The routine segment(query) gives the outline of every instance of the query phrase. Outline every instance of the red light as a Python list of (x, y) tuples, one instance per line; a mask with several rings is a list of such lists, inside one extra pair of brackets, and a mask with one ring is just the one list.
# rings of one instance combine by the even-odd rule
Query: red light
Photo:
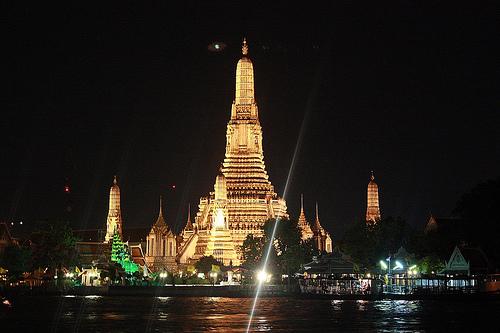
[(67, 184), (64, 188), (64, 192), (66, 193), (70, 193), (70, 188)]
[(172, 189), (175, 189), (176, 187), (175, 183), (173, 186), (172, 184)]

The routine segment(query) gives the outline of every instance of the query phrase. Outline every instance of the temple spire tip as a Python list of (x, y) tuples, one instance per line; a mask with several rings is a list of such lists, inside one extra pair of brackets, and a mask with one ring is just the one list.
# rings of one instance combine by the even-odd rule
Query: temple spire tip
[(159, 198), (159, 216), (162, 216), (162, 195), (160, 195)]
[(242, 53), (245, 57), (248, 53), (248, 46), (245, 36), (243, 39), (242, 49)]

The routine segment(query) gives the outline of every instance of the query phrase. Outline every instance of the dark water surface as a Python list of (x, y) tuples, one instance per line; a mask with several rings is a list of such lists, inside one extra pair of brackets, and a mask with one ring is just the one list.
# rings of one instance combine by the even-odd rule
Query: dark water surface
[[(34, 332), (38, 331), (67, 332), (205, 332), (209, 331), (226, 332), (245, 332), (253, 299), (248, 298), (192, 297), (123, 297), (113, 296), (57, 297), (28, 297), (17, 299), (12, 308), (0, 313), (0, 332)], [(474, 301), (470, 300), (456, 301), (396, 301), (392, 300), (368, 301), (313, 300), (290, 298), (264, 298), (259, 300), (251, 331), (295, 332), (356, 331), (422, 331), (486, 331), (499, 332), (500, 301)]]

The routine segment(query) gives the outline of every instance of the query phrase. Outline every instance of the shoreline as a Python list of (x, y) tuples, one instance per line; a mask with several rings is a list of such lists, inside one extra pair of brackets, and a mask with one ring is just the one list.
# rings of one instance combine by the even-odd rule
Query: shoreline
[[(179, 297), (217, 297), (240, 298), (253, 298), (255, 295), (255, 285), (247, 285), (243, 286), (239, 285), (220, 286), (204, 285), (179, 285), (177, 286), (133, 286), (89, 287), (77, 287), (65, 289), (47, 288), (34, 288), (30, 289), (16, 288), (9, 288), (2, 291), (6, 297), (41, 296), (123, 296)], [(289, 297), (301, 299), (336, 300), (364, 300), (368, 301), (379, 300), (500, 300), (500, 293), (479, 293), (461, 294), (457, 293), (439, 294), (377, 294), (359, 295), (351, 294), (341, 295), (319, 294), (303, 294), (297, 291), (287, 291), (285, 286), (273, 286), (262, 287), (259, 298)]]

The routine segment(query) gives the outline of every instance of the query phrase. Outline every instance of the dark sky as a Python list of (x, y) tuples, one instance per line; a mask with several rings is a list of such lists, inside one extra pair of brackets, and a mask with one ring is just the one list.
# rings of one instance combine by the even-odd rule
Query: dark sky
[[(401, 216), (421, 228), (430, 213), (448, 215), (460, 195), (481, 181), (499, 176), (498, 91), (498, 40), (494, 1), (464, 7), (443, 2), (401, 1), (391, 5), (378, 2), (368, 6), (340, 3), (326, 7), (290, 7), (289, 1), (264, 7), (245, 2), (245, 6), (212, 2), (174, 7), (165, 2), (141, 8), (133, 2), (99, 3), (79, 2), (81, 7), (23, 7), (12, 1), (3, 11), (2, 55), (4, 86), (1, 95), (1, 129), (0, 219), (31, 225), (36, 219), (66, 219), (64, 185), (69, 178), (73, 210), (69, 216), (75, 228), (105, 227), (109, 186), (117, 173), (122, 193), (122, 208), (125, 226), (150, 226), (157, 215), (159, 194), (163, 194), (168, 222), (178, 228), (185, 220), (188, 201), (197, 206), (199, 198), (212, 190), (216, 173), (224, 153), (226, 127), (234, 94), (234, 75), (243, 36), (247, 37), (255, 70), (256, 94), (264, 136), (264, 156), (271, 180), (279, 194), (283, 192), (297, 141), (301, 139), (286, 197), (290, 215), (298, 216), (300, 193), (304, 193), (306, 213), (312, 220), (315, 200), (319, 202), (321, 222), (338, 239), (349, 225), (364, 218), (369, 171), (373, 169), (380, 189), (382, 215)], [(216, 40), (228, 45), (222, 52), (210, 52), (206, 47)]]

